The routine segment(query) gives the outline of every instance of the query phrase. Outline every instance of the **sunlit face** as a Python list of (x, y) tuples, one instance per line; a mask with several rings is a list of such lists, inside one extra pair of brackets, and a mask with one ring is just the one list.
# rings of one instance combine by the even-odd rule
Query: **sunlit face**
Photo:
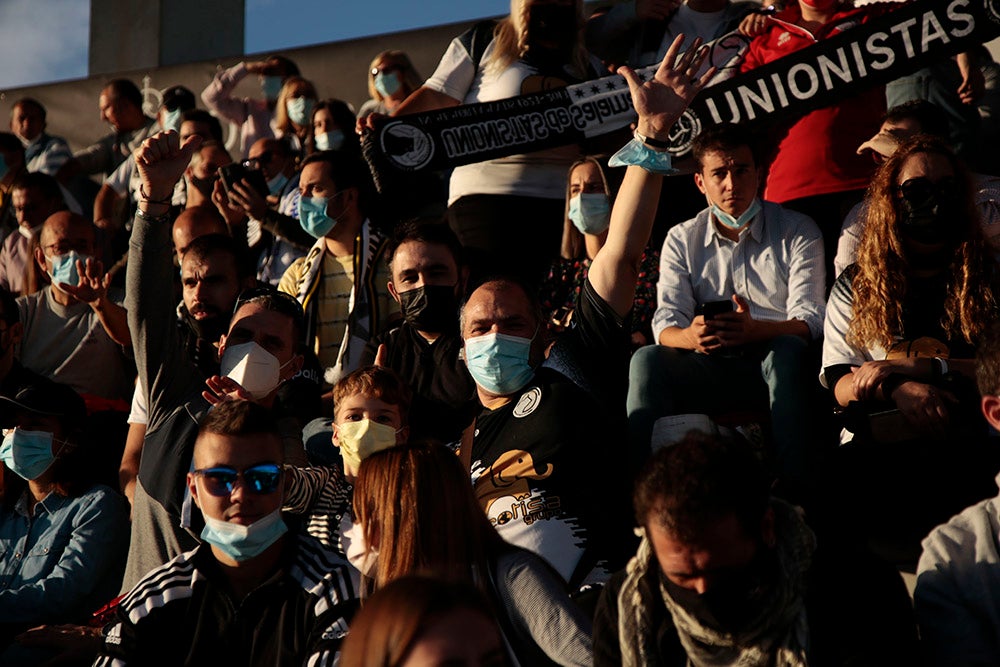
[[(283, 464), (283, 449), (281, 441), (275, 436), (266, 434), (240, 435), (239, 436), (204, 433), (197, 438), (194, 453), (194, 467), (199, 470), (217, 467), (229, 467), (241, 472), (250, 467), (263, 464)], [(280, 483), (273, 493), (260, 494), (249, 491), (241, 478), (228, 495), (216, 496), (209, 493), (201, 476), (188, 473), (187, 484), (193, 499), (206, 517), (248, 526), (281, 508), (283, 495)]]
[(203, 141), (209, 141), (213, 139), (210, 128), (208, 123), (197, 121), (186, 120), (181, 123), (179, 134), (182, 144), (189, 136), (197, 135), (201, 137)]
[(232, 160), (225, 150), (219, 146), (209, 146), (201, 149), (201, 161), (192, 170), (193, 175), (197, 178), (202, 179), (215, 178), (219, 167), (231, 164)]
[(40, 247), (36, 251), (36, 259), (41, 267), (50, 275), (52, 270), (52, 258), (74, 251), (82, 255), (93, 256), (95, 236), (93, 226), (86, 221), (76, 218), (71, 214), (67, 212), (52, 215), (45, 221), (39, 240)]
[(125, 123), (124, 116), (124, 108), (125, 102), (119, 98), (114, 96), (111, 90), (107, 89), (101, 92), (99, 99), (99, 105), (101, 121), (107, 123), (113, 127), (116, 131), (121, 132)]
[(314, 136), (334, 131), (341, 128), (335, 122), (329, 109), (324, 108), (315, 112), (312, 119)]
[(747, 210), (756, 196), (758, 187), (758, 174), (750, 147), (741, 146), (731, 152), (712, 151), (705, 154), (702, 159), (702, 170), (694, 176), (697, 187), (709, 200), (731, 216), (737, 217)]
[(19, 104), (12, 110), (10, 125), (11, 131), (20, 138), (29, 142), (33, 140), (44, 131), (45, 125), (41, 112), (32, 104)]
[(429, 285), (458, 287), (459, 271), (454, 257), (449, 249), (444, 245), (419, 241), (407, 241), (399, 246), (393, 255), (392, 264), (392, 280), (389, 291), (394, 295)]
[(594, 164), (590, 162), (584, 162), (573, 169), (570, 175), (569, 187), (570, 197), (583, 193), (594, 193), (605, 194), (605, 188), (599, 168)]
[(220, 357), (224, 352), (226, 347), (251, 342), (255, 342), (276, 358), (282, 366), (295, 357), (294, 325), (291, 318), (283, 314), (267, 309), (256, 303), (246, 303), (239, 308), (232, 318), (228, 334), (220, 342)]
[(51, 202), (47, 202), (39, 189), (34, 187), (17, 187), (13, 190), (11, 200), (17, 221), (19, 225), (28, 229), (34, 229), (43, 223), (54, 211)]
[(702, 594), (711, 589), (714, 583), (725, 579), (735, 572), (743, 570), (751, 563), (758, 549), (758, 541), (748, 536), (735, 515), (730, 516), (705, 526), (695, 543), (687, 542), (678, 538), (655, 520), (649, 522), (646, 530), (662, 573), (677, 586)]
[(287, 165), (288, 158), (279, 154), (280, 150), (277, 146), (278, 142), (272, 139), (261, 139), (254, 143), (248, 152), (247, 156), (249, 161), (263, 172), (265, 178), (269, 180), (284, 170)]
[(499, 667), (507, 664), (503, 647), (495, 623), (478, 612), (458, 609), (426, 620), (422, 629), (402, 663), (402, 667)]
[(197, 320), (226, 316), (231, 312), (240, 291), (240, 285), (234, 258), (226, 252), (214, 252), (203, 258), (197, 257), (192, 254), (186, 255), (181, 266), (181, 277), (184, 303), (191, 316)]

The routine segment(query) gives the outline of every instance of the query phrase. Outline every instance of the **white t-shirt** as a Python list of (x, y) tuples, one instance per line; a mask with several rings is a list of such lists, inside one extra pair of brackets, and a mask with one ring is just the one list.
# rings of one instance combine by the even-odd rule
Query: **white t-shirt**
[[(574, 145), (506, 157), (454, 168), (450, 182), (449, 205), (466, 195), (481, 194), (512, 195), (550, 199), (561, 199), (565, 197), (568, 169), (580, 154), (579, 146)], [(492, 74), (488, 65), (494, 46), (494, 42), (488, 44), (479, 67), (472, 59), (462, 35), (452, 41), (434, 73), (423, 85), (467, 104), (500, 100), (576, 83), (578, 79), (566, 71), (559, 76), (546, 76), (524, 61), (516, 61), (500, 74)]]

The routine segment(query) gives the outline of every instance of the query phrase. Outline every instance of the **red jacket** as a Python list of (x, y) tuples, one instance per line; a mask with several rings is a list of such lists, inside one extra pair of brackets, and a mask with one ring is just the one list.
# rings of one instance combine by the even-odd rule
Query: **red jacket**
[[(857, 147), (877, 132), (885, 109), (885, 86), (877, 86), (830, 106), (811, 112), (777, 134), (780, 139), (769, 170), (764, 199), (781, 203), (800, 198), (866, 188), (870, 182), (875, 166), (869, 155), (856, 155)], [(839, 11), (813, 35), (795, 24), (801, 15), (797, 2), (770, 20), (771, 24), (767, 31), (753, 40), (740, 71), (747, 71), (812, 45), (821, 40), (863, 23), (888, 11), (895, 3)]]

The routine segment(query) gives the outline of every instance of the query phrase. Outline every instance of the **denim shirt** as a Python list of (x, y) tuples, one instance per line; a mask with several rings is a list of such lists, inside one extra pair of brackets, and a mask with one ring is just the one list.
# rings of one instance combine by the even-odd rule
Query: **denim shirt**
[(94, 610), (111, 599), (117, 591), (128, 546), (128, 507), (124, 499), (108, 487), (97, 485), (79, 496), (70, 498), (51, 492), (35, 505), (33, 515), (28, 514), (28, 489), (13, 508), (0, 512), (0, 622), (34, 623), (73, 620)]

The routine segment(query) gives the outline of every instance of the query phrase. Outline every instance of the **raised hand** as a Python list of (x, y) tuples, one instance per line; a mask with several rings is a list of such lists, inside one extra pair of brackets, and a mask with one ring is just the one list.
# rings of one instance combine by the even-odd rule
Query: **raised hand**
[(100, 260), (89, 258), (85, 262), (81, 260), (76, 260), (76, 266), (79, 277), (78, 285), (59, 284), (60, 288), (81, 302), (86, 303), (92, 307), (96, 307), (106, 297), (107, 291), (111, 278), (109, 274), (105, 274), (103, 264)]
[(216, 208), (223, 217), (227, 224), (231, 229), (245, 221), (247, 217), (243, 208), (232, 201), (230, 197), (226, 194), (224, 186), (221, 179), (217, 179), (214, 185), (211, 199)]
[(144, 199), (140, 200), (139, 206), (145, 210), (146, 200), (151, 202), (168, 200), (172, 194), (174, 186), (184, 173), (194, 152), (202, 144), (202, 138), (197, 135), (190, 135), (182, 145), (178, 134), (172, 130), (158, 133), (146, 139), (134, 153), (137, 167), (142, 181), (142, 192)]
[(253, 397), (239, 384), (230, 378), (223, 376), (216, 375), (206, 379), (206, 385), (208, 389), (202, 392), (202, 396), (213, 406), (226, 401), (243, 400), (252, 401)]
[(626, 66), (619, 68), (618, 73), (625, 78), (629, 86), (634, 107), (639, 117), (638, 130), (645, 136), (666, 141), (671, 127), (705, 85), (715, 75), (717, 68), (711, 67), (700, 78), (696, 75), (709, 52), (703, 47), (700, 38), (696, 38), (689, 49), (678, 58), (678, 54), (685, 38), (682, 33), (675, 38), (653, 78), (644, 83), (634, 71)]

